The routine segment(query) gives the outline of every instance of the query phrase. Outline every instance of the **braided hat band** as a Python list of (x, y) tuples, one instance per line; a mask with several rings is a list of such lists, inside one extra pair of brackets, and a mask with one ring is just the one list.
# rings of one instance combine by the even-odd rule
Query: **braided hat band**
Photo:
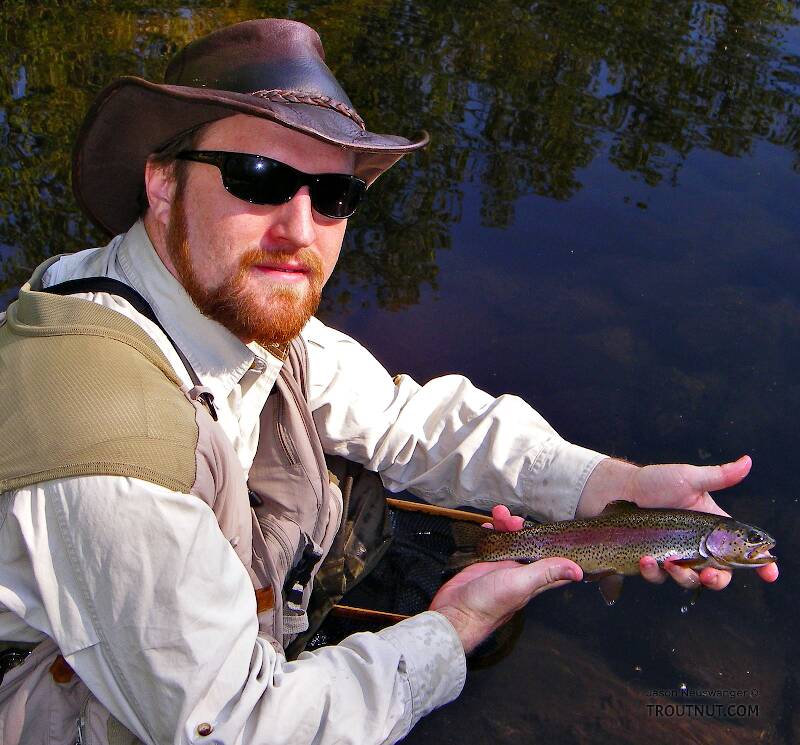
[(340, 102), (328, 96), (310, 94), (300, 91), (277, 89), (253, 91), (251, 95), (275, 102), (282, 103), (299, 103), (317, 106), (334, 110), (348, 117), (360, 127), (362, 131), (366, 131), (366, 126), (364, 121), (355, 110)]

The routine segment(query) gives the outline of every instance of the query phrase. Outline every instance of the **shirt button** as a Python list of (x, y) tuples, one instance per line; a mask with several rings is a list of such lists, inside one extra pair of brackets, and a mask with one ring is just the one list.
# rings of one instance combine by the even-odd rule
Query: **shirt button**
[(209, 723), (202, 723), (197, 726), (196, 731), (199, 736), (205, 737), (209, 735), (213, 732), (213, 726)]

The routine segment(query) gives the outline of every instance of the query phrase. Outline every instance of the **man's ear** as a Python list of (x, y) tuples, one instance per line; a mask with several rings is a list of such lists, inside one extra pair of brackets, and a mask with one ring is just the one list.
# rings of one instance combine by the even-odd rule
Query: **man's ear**
[(163, 166), (157, 165), (149, 158), (145, 166), (145, 188), (149, 206), (149, 210), (155, 220), (165, 227), (168, 225), (168, 219), (176, 185), (172, 170), (174, 166)]

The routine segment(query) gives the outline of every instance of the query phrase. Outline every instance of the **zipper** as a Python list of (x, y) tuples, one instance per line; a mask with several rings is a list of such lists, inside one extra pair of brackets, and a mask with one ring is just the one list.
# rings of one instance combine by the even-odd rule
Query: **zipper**
[(77, 737), (75, 745), (89, 745), (89, 741), (86, 736), (86, 732), (84, 728), (84, 725), (90, 700), (91, 700), (91, 694), (88, 694), (81, 708), (77, 722)]
[(289, 462), (290, 466), (297, 466), (300, 462), (299, 455), (285, 428), (279, 420), (276, 423), (276, 430), (278, 438)]
[(295, 402), (295, 404), (301, 416), (301, 419), (306, 432), (307, 437), (311, 443), (313, 440), (308, 424), (303, 407), (299, 398), (292, 385), (287, 382), (287, 386)]
[(292, 443), (291, 443), (285, 428), (281, 422), (284, 406), (283, 399), (279, 394), (275, 419), (275, 429), (276, 437), (280, 444), (288, 461), (290, 466), (296, 466), (300, 461), (296, 449)]

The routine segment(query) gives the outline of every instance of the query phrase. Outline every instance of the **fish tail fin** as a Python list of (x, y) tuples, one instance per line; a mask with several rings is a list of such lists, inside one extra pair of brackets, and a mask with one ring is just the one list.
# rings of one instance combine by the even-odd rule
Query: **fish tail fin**
[(448, 570), (459, 570), (481, 560), (477, 552), (477, 544), (489, 529), (475, 523), (465, 522), (455, 522), (451, 527), (456, 549), (448, 561)]

